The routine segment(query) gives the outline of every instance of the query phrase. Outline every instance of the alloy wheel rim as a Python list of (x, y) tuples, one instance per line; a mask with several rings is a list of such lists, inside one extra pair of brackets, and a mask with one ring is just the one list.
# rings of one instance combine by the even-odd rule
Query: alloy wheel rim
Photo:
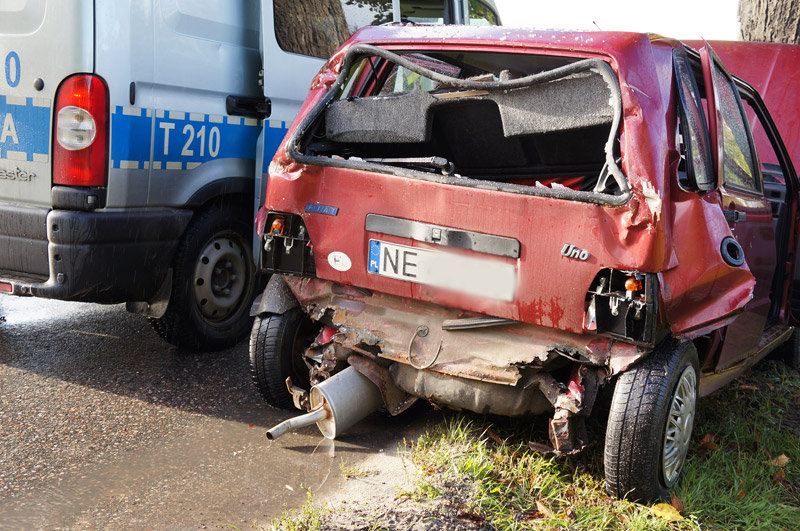
[(671, 486), (675, 483), (681, 472), (688, 452), (693, 425), (696, 401), (697, 377), (693, 366), (688, 366), (682, 372), (675, 389), (669, 408), (664, 436), (662, 459), (662, 473), (667, 486)]
[(237, 308), (246, 289), (247, 269), (244, 247), (233, 237), (222, 236), (213, 238), (202, 251), (194, 272), (193, 283), (195, 299), (202, 315), (210, 321), (221, 321), (230, 316)]

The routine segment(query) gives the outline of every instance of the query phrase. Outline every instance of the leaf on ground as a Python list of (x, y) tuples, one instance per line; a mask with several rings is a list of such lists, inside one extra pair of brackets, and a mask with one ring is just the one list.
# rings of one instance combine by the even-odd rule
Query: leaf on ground
[(554, 513), (549, 507), (539, 500), (536, 500), (536, 506), (538, 511), (547, 517), (551, 517), (554, 516)]
[(734, 388), (735, 390), (752, 391), (758, 391), (760, 390), (757, 386), (749, 384), (740, 384)]
[(670, 505), (676, 509), (679, 513), (682, 513), (684, 509), (684, 506), (681, 500), (673, 493), (672, 498)]
[(676, 508), (669, 504), (663, 503), (659, 503), (650, 508), (651, 512), (652, 512), (658, 516), (667, 520), (671, 522), (679, 521), (684, 518)]
[(714, 441), (715, 438), (713, 434), (707, 432), (700, 441), (700, 448), (696, 451), (700, 455), (706, 455), (715, 452), (718, 448), (717, 444)]
[(783, 484), (786, 479), (785, 473), (784, 473), (783, 469), (779, 469), (777, 473), (772, 477), (773, 484), (777, 484), (779, 483)]
[(744, 490), (742, 488), (737, 495), (737, 500), (741, 500), (745, 495), (746, 494)]
[(781, 454), (781, 455), (769, 461), (770, 464), (775, 466), (782, 467), (786, 466), (790, 461), (790, 460), (785, 454)]
[(528, 444), (531, 450), (544, 454), (550, 454), (553, 452), (553, 448), (544, 444), (534, 442), (530, 441)]
[(505, 444), (503, 440), (494, 432), (490, 429), (486, 429), (486, 433), (493, 441), (499, 445), (503, 445)]

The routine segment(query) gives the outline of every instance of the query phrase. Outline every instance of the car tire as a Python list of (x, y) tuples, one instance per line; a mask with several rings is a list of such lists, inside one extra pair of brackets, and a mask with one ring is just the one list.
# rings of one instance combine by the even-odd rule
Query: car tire
[(606, 486), (611, 495), (646, 502), (666, 499), (680, 478), (690, 441), (695, 413), (699, 379), (699, 364), (696, 349), (692, 343), (665, 340), (649, 356), (619, 376), (614, 389), (607, 425), (604, 454)]
[(249, 354), (251, 377), (256, 387), (268, 404), (283, 409), (293, 409), (293, 400), (286, 387), (286, 378), (291, 376), (293, 385), (306, 389), (310, 387), (309, 370), (302, 357), (303, 352), (316, 338), (320, 325), (312, 321), (298, 306), (280, 314), (268, 314), (255, 317), (250, 337)]
[(251, 250), (252, 225), (242, 213), (250, 211), (231, 205), (215, 206), (196, 214), (182, 238), (173, 261), (172, 289), (166, 312), (161, 318), (150, 318), (151, 326), (163, 340), (184, 350), (197, 351), (217, 350), (230, 347), (246, 337), (252, 322), (249, 312), (255, 290), (254, 281), (256, 273)]

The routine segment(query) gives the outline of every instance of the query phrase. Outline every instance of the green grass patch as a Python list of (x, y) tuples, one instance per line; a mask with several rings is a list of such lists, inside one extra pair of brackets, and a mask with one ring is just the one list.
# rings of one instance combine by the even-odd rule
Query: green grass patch
[(272, 530), (289, 531), (317, 531), (321, 529), (331, 511), (327, 504), (320, 504), (315, 501), (314, 496), (311, 491), (308, 491), (306, 503), (300, 508), (295, 510), (287, 510), (279, 517), (271, 521), (268, 529)]
[[(597, 444), (582, 456), (570, 458), (547, 457), (528, 448), (528, 441), (547, 442), (546, 419), (489, 419), (476, 415), (451, 413), (415, 441), (404, 442), (401, 454), (415, 465), (416, 476), (394, 505), (407, 508), (413, 501), (415, 518), (385, 520), (393, 509), (384, 507), (368, 520), (373, 529), (406, 527), (417, 521), (434, 521), (444, 528), (475, 529), (623, 529), (627, 530), (680, 529), (794, 529), (800, 527), (800, 375), (777, 362), (764, 361), (746, 375), (699, 403), (689, 458), (672, 504), (681, 511), (662, 513), (656, 508), (613, 498), (605, 493), (602, 460), (603, 423), (601, 411), (588, 427)], [(336, 525), (327, 525), (333, 514), (328, 506), (314, 503), (310, 494), (306, 505), (271, 522), (272, 529), (304, 530), (335, 529)], [(357, 477), (363, 473), (356, 467), (341, 466), (342, 474)]]
[(765, 361), (744, 377), (700, 402), (691, 451), (682, 481), (675, 492), (682, 519), (674, 522), (654, 512), (651, 507), (611, 498), (604, 491), (602, 461), (602, 426), (595, 426), (593, 435), (599, 443), (581, 458), (548, 458), (527, 448), (527, 440), (546, 441), (546, 435), (541, 432), (543, 421), (488, 420), (474, 415), (452, 414), (410, 446), (406, 456), (418, 466), (419, 475), (414, 488), (406, 495), (438, 499), (447, 506), (456, 498), (461, 516), (474, 524), (503, 529), (568, 527), (574, 529), (714, 529), (749, 528), (790, 529), (800, 525), (800, 382), (800, 376), (777, 363)]

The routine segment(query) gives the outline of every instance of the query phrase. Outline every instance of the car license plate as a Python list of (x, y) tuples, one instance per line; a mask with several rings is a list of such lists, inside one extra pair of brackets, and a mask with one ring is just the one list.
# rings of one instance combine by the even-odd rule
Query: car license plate
[(516, 268), (514, 264), (495, 260), (443, 251), (419, 248), (395, 244), (377, 240), (369, 240), (369, 249), (368, 272), (387, 277), (427, 285), (475, 296), (507, 301), (514, 300), (516, 285)]

